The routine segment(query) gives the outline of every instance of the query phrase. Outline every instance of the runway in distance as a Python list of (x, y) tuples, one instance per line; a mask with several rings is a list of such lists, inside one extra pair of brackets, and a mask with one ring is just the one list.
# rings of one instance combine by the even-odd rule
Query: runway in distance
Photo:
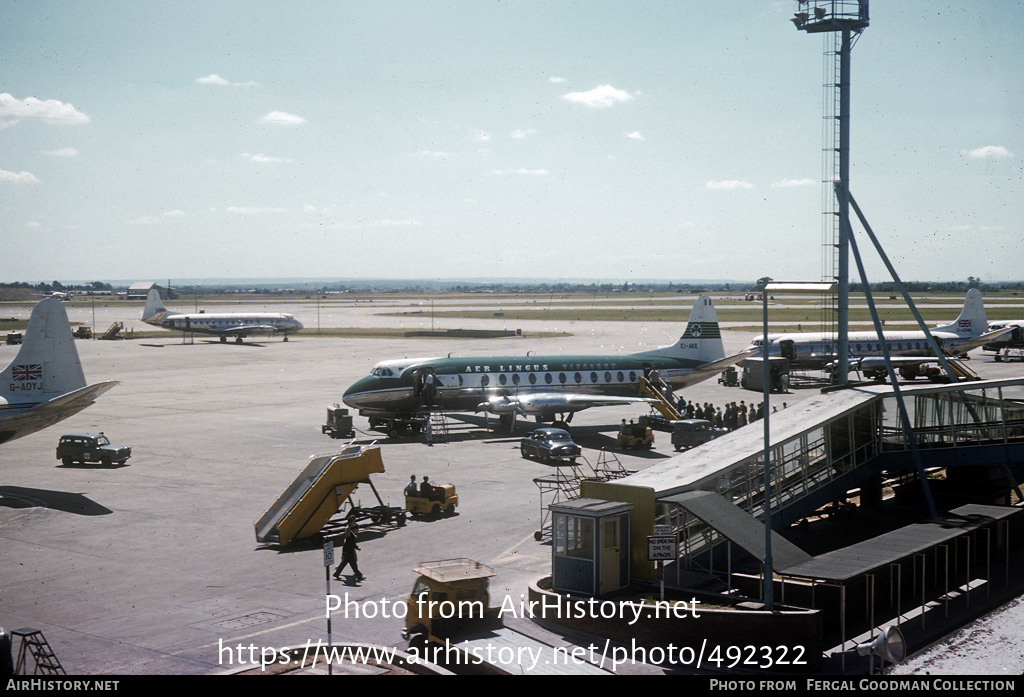
[(150, 289), (141, 319), (148, 324), (189, 334), (205, 334), (219, 337), (221, 342), (227, 342), (228, 338), (234, 337), (236, 343), (241, 343), (244, 338), (253, 335), (266, 335), (283, 334), (283, 340), (288, 341), (288, 335), (298, 332), (304, 326), (290, 314), (280, 313), (181, 313), (173, 312), (164, 307), (158, 289)]
[(675, 344), (639, 353), (623, 355), (544, 355), (398, 359), (378, 363), (368, 375), (350, 386), (342, 396), (345, 403), (371, 419), (371, 428), (377, 419), (411, 418), (418, 413), (440, 410), (458, 412), (486, 412), (499, 415), (504, 425), (512, 427), (516, 415), (533, 416), (538, 421), (547, 421), (593, 407), (653, 401), (640, 395), (641, 381), (653, 370), (675, 390), (703, 381), (744, 357), (746, 353), (725, 357), (719, 326), (712, 299), (703, 295), (697, 298), (682, 336)]
[[(967, 292), (961, 313), (953, 323), (928, 330), (940, 347), (949, 355), (962, 355), (1007, 333), (1008, 329), (990, 331), (981, 294), (976, 288)], [(806, 369), (824, 369), (837, 359), (837, 339), (834, 333), (805, 333), (768, 334), (768, 355), (782, 355), (789, 359), (791, 367)], [(923, 331), (894, 331), (885, 333), (884, 338), (891, 356), (918, 357), (935, 360)], [(875, 331), (855, 331), (848, 334), (850, 355), (853, 359), (881, 356), (883, 352)], [(747, 349), (760, 356), (764, 337), (756, 336)], [(909, 365), (914, 361), (895, 361)], [(856, 369), (855, 363), (851, 360), (851, 370)]]
[(21, 346), (14, 360), (0, 374), (0, 443), (25, 436), (52, 425), (77, 413), (94, 403), (97, 398), (119, 382), (111, 381), (87, 385), (64, 307), (58, 298), (52, 297), (38, 301), (31, 314)]

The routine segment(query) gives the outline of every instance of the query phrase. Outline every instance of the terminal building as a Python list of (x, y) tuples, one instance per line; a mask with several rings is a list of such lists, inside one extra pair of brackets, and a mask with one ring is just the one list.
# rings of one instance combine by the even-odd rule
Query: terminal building
[[(901, 625), (909, 641), (931, 642), (952, 613), (974, 614), (1018, 594), (1024, 557), (1024, 524), (1017, 481), (1024, 461), (1024, 378), (901, 387), (912, 431), (904, 431), (892, 385), (863, 386), (821, 394), (770, 414), (770, 491), (773, 597), (786, 609), (816, 611), (823, 638), (820, 650), (843, 649), (891, 624)], [(659, 580), (648, 556), (649, 536), (671, 530), (677, 541), (676, 558), (665, 563), (662, 580), (669, 589), (703, 589), (723, 597), (735, 597), (746, 610), (762, 609), (765, 534), (764, 467), (765, 436), (762, 422), (756, 422), (635, 474), (612, 480), (583, 480), (579, 499), (552, 506), (552, 588), (557, 592), (610, 597)], [(934, 498), (938, 516), (930, 516), (924, 502)], [(912, 437), (920, 455), (920, 469), (910, 446)]]

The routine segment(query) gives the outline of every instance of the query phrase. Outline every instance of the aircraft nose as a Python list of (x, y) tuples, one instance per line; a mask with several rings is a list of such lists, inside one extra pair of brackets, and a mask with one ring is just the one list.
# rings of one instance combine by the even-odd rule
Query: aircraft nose
[(376, 381), (373, 377), (364, 377), (351, 385), (344, 393), (342, 399), (347, 406), (354, 408), (360, 408), (367, 405), (368, 401), (372, 399), (373, 388)]

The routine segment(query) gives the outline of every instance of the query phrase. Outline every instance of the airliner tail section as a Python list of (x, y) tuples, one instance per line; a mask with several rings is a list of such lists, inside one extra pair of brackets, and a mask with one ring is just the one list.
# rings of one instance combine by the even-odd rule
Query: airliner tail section
[(158, 289), (152, 288), (148, 293), (146, 305), (141, 316), (142, 321), (152, 324), (160, 325), (163, 318), (167, 316), (168, 311), (163, 304)]
[(934, 331), (941, 331), (954, 333), (966, 338), (976, 337), (988, 331), (988, 323), (981, 293), (978, 289), (970, 289), (967, 293), (961, 313), (953, 324), (941, 327), (936, 327)]
[(37, 303), (31, 314), (20, 349), (14, 360), (0, 374), (0, 395), (10, 403), (35, 402), (45, 395), (51, 397), (72, 392), (86, 386), (86, 381), (63, 304), (58, 298), (45, 298)]
[(724, 358), (725, 354), (716, 312), (712, 298), (707, 295), (700, 295), (694, 304), (685, 329), (679, 340), (674, 345), (644, 352), (640, 355), (659, 355), (692, 360), (701, 363), (711, 363)]

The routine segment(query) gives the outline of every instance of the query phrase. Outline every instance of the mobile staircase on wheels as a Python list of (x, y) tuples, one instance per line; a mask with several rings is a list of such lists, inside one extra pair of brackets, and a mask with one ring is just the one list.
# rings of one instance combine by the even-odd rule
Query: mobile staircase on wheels
[[(385, 472), (378, 446), (349, 445), (337, 453), (313, 456), (295, 479), (254, 524), (257, 542), (286, 545), (295, 540), (307, 538), (319, 533), (336, 513), (348, 504), (347, 519), (351, 521), (368, 520), (375, 524), (393, 522), (402, 527), (406, 520), (404, 509), (385, 505), (370, 480), (370, 474)], [(369, 484), (380, 505), (366, 508), (352, 504), (350, 497), (359, 484)]]

